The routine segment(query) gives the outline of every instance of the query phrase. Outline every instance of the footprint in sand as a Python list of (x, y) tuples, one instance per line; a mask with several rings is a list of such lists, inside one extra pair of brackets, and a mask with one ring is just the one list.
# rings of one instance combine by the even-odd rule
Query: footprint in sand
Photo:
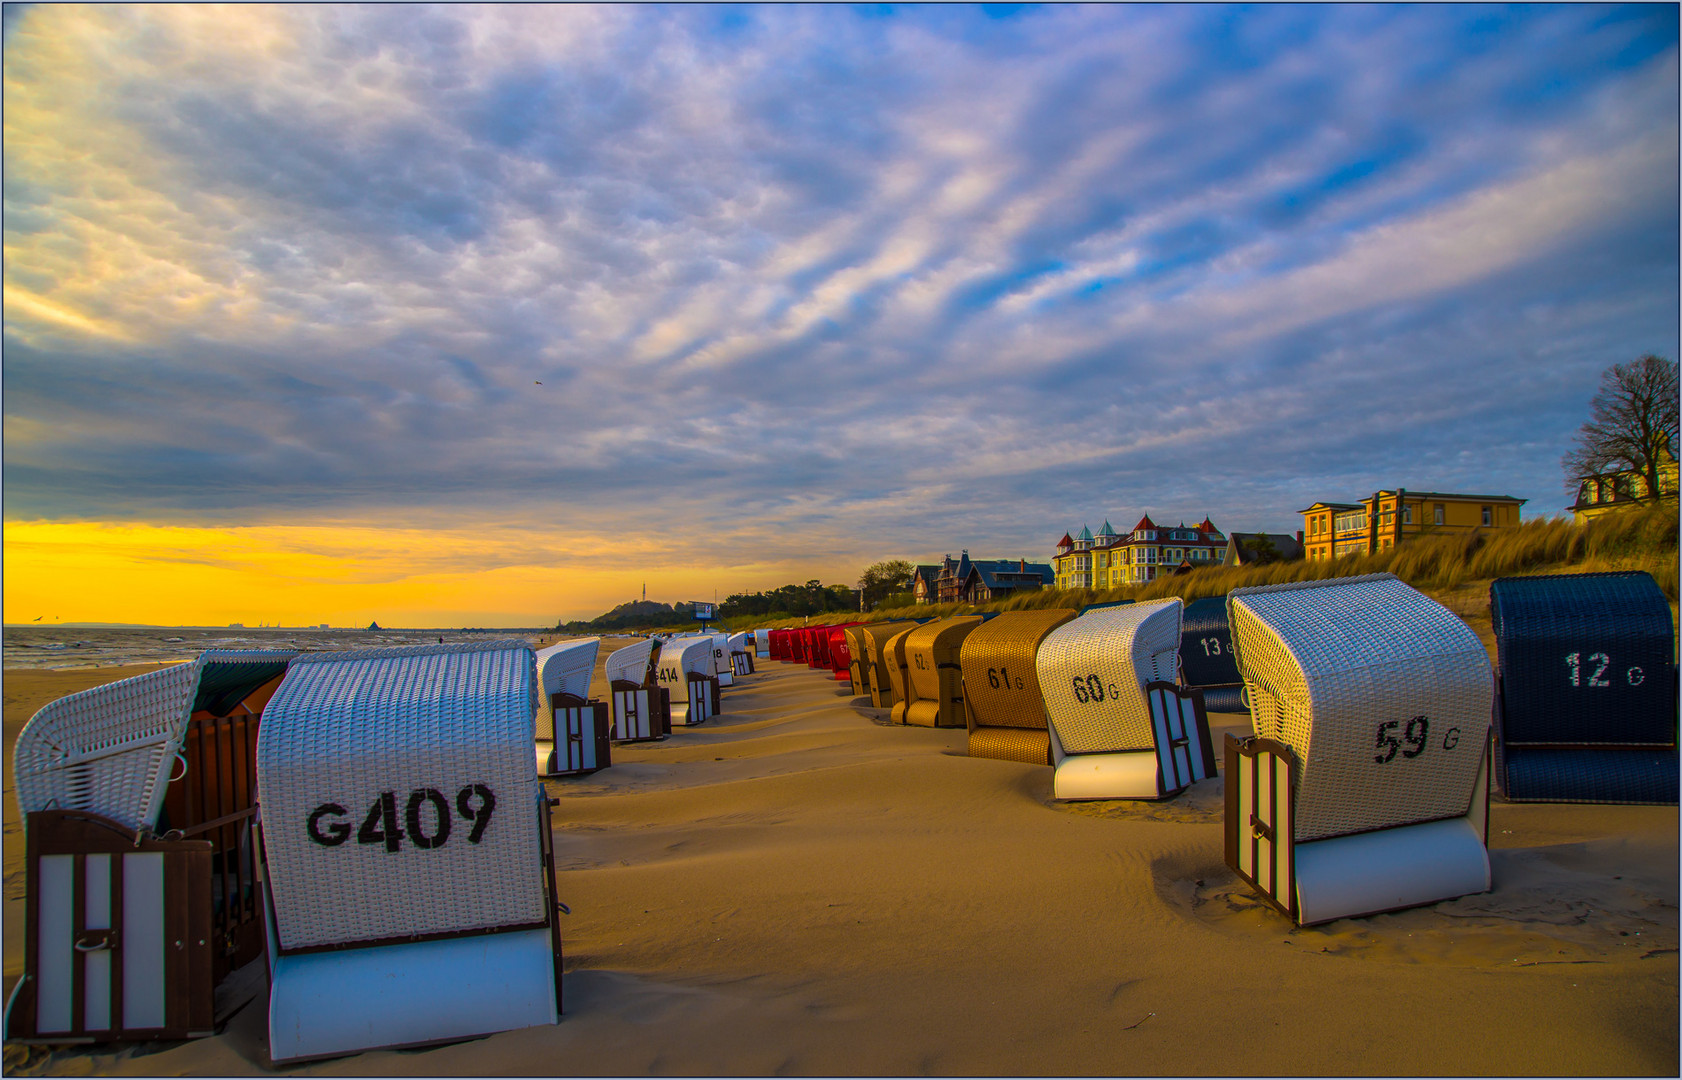
[(1550, 968), (1557, 965), (1674, 962), (1678, 946), (1676, 879), (1661, 860), (1628, 858), (1620, 840), (1602, 840), (1491, 851), (1493, 890), (1402, 911), (1297, 928), (1221, 862), (1193, 865), (1185, 857), (1164, 857), (1152, 863), (1159, 897), (1171, 908), (1191, 920), (1229, 935), (1254, 939), (1280, 937), (1299, 947), (1324, 954), (1391, 963), (1434, 963), (1477, 968)]

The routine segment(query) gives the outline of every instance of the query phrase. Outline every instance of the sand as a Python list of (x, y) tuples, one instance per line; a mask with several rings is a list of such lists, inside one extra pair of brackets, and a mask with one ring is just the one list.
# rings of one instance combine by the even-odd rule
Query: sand
[[(660, 743), (615, 747), (609, 770), (547, 783), (561, 802), (553, 816), (566, 957), (562, 1022), (426, 1050), (372, 1052), (283, 1070), (303, 1074), (1677, 1074), (1678, 1068), (1678, 809), (1500, 804), (1492, 808), (1493, 892), (1413, 910), (1299, 930), (1264, 904), (1222, 864), (1220, 778), (1164, 803), (1053, 803), (1050, 768), (967, 758), (964, 731), (893, 727), (824, 673), (764, 659), (759, 671), (725, 692), (721, 717)], [(185, 1043), (88, 1049), (8, 1048), (9, 1073), (246, 1075), (268, 1071), (261, 1001), (236, 1014), (217, 1037)], [(5, 673), (6, 740), (42, 700), (123, 672)], [(14, 862), (16, 810), (6, 799), (6, 986), (21, 970), (22, 881)], [(1216, 715), (1215, 734), (1245, 731), (1245, 716)]]

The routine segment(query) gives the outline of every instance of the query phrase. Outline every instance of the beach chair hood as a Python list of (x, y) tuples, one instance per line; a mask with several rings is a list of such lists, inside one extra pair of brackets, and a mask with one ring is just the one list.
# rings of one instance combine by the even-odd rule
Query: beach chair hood
[(1050, 631), (1040, 645), (1035, 661), (1046, 710), (1062, 750), (1071, 753), (1148, 749), (1155, 745), (1153, 721), (1144, 686), (1152, 682), (1176, 683), (1183, 602), (1177, 597), (1155, 602), (1096, 608)]
[(257, 770), (266, 854), (279, 948), (286, 951), (547, 924), (539, 835), (530, 826), (537, 780), (533, 755), (536, 686), (533, 650), (521, 640), (478, 644), (376, 649), (299, 657), (266, 709), (257, 745)]
[(563, 694), (582, 699), (589, 698), (594, 667), (601, 643), (599, 637), (558, 643), (538, 651), (535, 655), (538, 682), (544, 696)]
[(15, 793), (23, 815), (48, 808), (94, 812), (137, 831), (154, 829), (170, 775), (193, 713), (202, 709), (222, 716), (260, 686), (285, 672), (295, 650), (211, 650), (192, 660), (62, 697), (39, 710), (19, 733), (13, 754)]
[(654, 682), (661, 642), (653, 638), (647, 638), (613, 652), (605, 661), (605, 674), (610, 683), (627, 682), (640, 686), (651, 686)]
[(1248, 688), (1255, 734), (1284, 743), (1297, 755), (1296, 838), (1301, 841), (1466, 815), (1483, 762), (1492, 711), (1493, 683), (1486, 649), (1473, 631), (1448, 609), (1387, 573), (1368, 576), (1234, 590), (1228, 595), (1229, 619), (1237, 664)]

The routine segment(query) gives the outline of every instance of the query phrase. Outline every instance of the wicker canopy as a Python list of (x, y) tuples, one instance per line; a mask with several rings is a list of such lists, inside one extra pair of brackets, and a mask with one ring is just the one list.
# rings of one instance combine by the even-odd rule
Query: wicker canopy
[(380, 942), (431, 934), (544, 926), (547, 918), (540, 835), (532, 827), (531, 807), (538, 788), (534, 759), (535, 664), (532, 649), (521, 640), (352, 651), (298, 657), (266, 709), (256, 751), (267, 864), (279, 947), (283, 950)]
[(655, 639), (649, 638), (617, 650), (610, 654), (605, 662), (605, 674), (610, 683), (628, 682), (640, 686), (653, 685), (658, 663), (658, 658), (662, 643)]
[(1154, 748), (1156, 737), (1145, 686), (1152, 682), (1176, 682), (1182, 602), (1178, 597), (1161, 601), (1096, 609), (1050, 630), (1039, 647), (1035, 664), (1044, 699), (1044, 710), (1063, 750), (1071, 754)]
[(1053, 629), (1075, 618), (1075, 612), (1065, 609), (1006, 612), (982, 624), (964, 640), (960, 656), (965, 702), (969, 718), (969, 755), (1051, 765), (1045, 708), (1036, 668), (1036, 658), (1040, 644)]
[(960, 616), (939, 620), (913, 629), (904, 640), (907, 663), (907, 682), (903, 714), (895, 710), (902, 723), (924, 726), (962, 726), (965, 722), (962, 707), (962, 688), (959, 655), (964, 640), (983, 623), (977, 616)]
[(286, 670), (296, 651), (268, 650), (212, 650), (191, 661), (109, 683), (60, 698), (39, 710), (19, 733), (13, 752), (14, 788), (20, 810), (26, 815), (42, 809), (81, 810), (97, 813), (138, 831), (155, 828), (171, 771), (194, 712), (203, 710), (223, 716), (252, 692)]
[(1368, 576), (1234, 590), (1227, 596), (1233, 645), (1250, 700), (1255, 734), (1281, 742), (1296, 754), (1296, 840), (1303, 841), (1465, 815), (1484, 759), (1492, 705), (1492, 678), (1487, 653), (1474, 632), (1448, 609), (1387, 573)]

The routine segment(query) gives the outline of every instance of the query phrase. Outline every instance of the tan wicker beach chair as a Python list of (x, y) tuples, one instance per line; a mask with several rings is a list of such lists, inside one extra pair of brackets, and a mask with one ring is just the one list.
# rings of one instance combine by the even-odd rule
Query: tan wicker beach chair
[(531, 758), (536, 700), (534, 655), (523, 641), (494, 641), (481, 644), (379, 649), (313, 655), (297, 660), (267, 710), (258, 745), (270, 959), (269, 1055), (275, 1062), (458, 1039), (557, 1021), (560, 1005), (560, 941), (556, 918), (549, 804)]
[(963, 689), (959, 664), (959, 653), (964, 640), (983, 624), (979, 616), (963, 616), (943, 619), (913, 629), (906, 637), (903, 645), (906, 661), (905, 699), (893, 707), (893, 718), (900, 723), (923, 726), (958, 727), (964, 724)]
[(1176, 685), (1183, 602), (1178, 597), (1165, 600), (1090, 610), (1050, 632), (1037, 649), (1036, 667), (1048, 722), (1054, 775), (1053, 794), (1058, 799), (1155, 799), (1170, 796), (1215, 772), (1214, 753), (1199, 692), (1181, 693)]
[(868, 642), (865, 631), (869, 624), (858, 624), (845, 629), (844, 634), (848, 659), (848, 670), (851, 693), (856, 696), (867, 696), (870, 691), (870, 677), (871, 671), (869, 659)]
[(890, 677), (889, 666), (892, 660), (888, 652), (888, 643), (901, 634), (911, 630), (918, 624), (903, 620), (865, 624), (860, 629), (862, 652), (855, 652), (855, 658), (866, 668), (860, 672), (866, 688), (860, 690), (855, 684), (855, 693), (868, 693), (874, 708), (891, 708), (897, 699)]
[(673, 638), (662, 647), (657, 678), (671, 694), (670, 714), (672, 726), (696, 726), (716, 715), (720, 709), (719, 680), (715, 665), (714, 642), (710, 637)]
[(252, 754), (264, 705), (295, 652), (246, 650), (206, 652), (194, 660), (73, 694), (43, 706), (20, 732), (14, 749), (15, 791), (25, 822), (24, 972), (7, 1007), (7, 1039), (48, 1042), (183, 1038), (210, 1034), (216, 1022), (215, 989), (225, 976), (262, 953), (252, 831), (256, 784)]
[(906, 651), (906, 643), (911, 632), (917, 629), (915, 625), (890, 636), (883, 646), (883, 664), (887, 668), (889, 691), (893, 697), (890, 707), (890, 721), (901, 724), (905, 723), (904, 716), (911, 694), (909, 676), (909, 663)]
[(1228, 599), (1233, 645), (1250, 704), (1255, 737), (1226, 743), (1227, 861), (1281, 910), (1303, 925), (1423, 904), (1489, 889), (1487, 822), (1492, 675), (1486, 651), (1476, 635), (1452, 612), (1387, 573), (1362, 577), (1234, 590)]
[(1045, 708), (1036, 668), (1038, 646), (1053, 629), (1075, 618), (1076, 612), (1065, 609), (1050, 610), (1006, 612), (984, 623), (964, 640), (960, 657), (963, 685), (963, 701), (969, 727), (969, 755), (1047, 765), (1052, 763)]
[(600, 638), (558, 642), (535, 653), (539, 691), (536, 719), (536, 761), (539, 775), (552, 776), (586, 774), (611, 765), (611, 722), (609, 703), (590, 699), (589, 694)]

